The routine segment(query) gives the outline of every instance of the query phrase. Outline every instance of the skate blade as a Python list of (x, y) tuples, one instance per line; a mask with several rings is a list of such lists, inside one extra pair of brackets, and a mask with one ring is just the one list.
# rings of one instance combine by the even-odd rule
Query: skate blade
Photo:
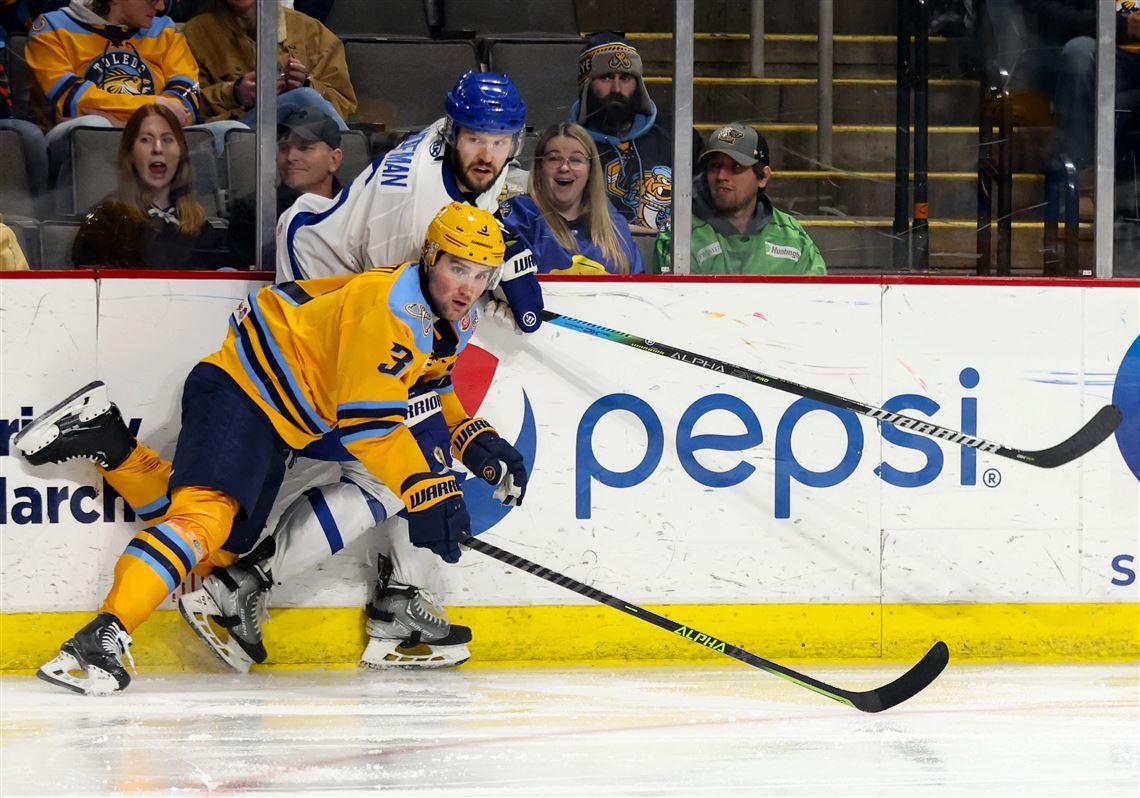
[[(55, 424), (61, 418), (77, 410), (81, 421), (90, 421), (108, 411), (111, 406), (104, 383), (97, 380), (86, 385), (39, 416), (17, 434), (12, 441), (13, 445), (26, 456), (34, 455), (54, 441), (58, 437), (59, 431)], [(92, 395), (80, 408), (70, 407), (86, 394)]]
[[(37, 678), (54, 685), (80, 694), (96, 696), (105, 695), (120, 691), (122, 688), (113, 675), (99, 668), (85, 669), (73, 655), (61, 651), (57, 656), (40, 667), (36, 674)], [(78, 673), (85, 674), (82, 676), (75, 675)]]
[(226, 666), (239, 673), (248, 673), (253, 661), (235, 641), (223, 640), (210, 621), (210, 616), (216, 616), (221, 614), (214, 600), (204, 588), (179, 596), (178, 605), (182, 617), (217, 658)]
[(456, 667), (470, 659), (470, 653), (466, 645), (441, 646), (437, 645), (421, 644), (414, 647), (405, 646), (399, 640), (371, 638), (360, 660), (360, 665), (368, 669), (381, 670), (394, 668), (417, 669), (434, 669)]

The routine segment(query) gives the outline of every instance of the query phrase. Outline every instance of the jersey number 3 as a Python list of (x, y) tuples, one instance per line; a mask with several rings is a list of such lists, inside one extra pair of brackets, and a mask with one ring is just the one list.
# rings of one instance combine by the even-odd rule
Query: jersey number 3
[(412, 351), (406, 347), (400, 344), (393, 344), (391, 352), (392, 363), (380, 364), (377, 369), (382, 373), (391, 376), (396, 376), (402, 372), (406, 367), (412, 363), (414, 357)]

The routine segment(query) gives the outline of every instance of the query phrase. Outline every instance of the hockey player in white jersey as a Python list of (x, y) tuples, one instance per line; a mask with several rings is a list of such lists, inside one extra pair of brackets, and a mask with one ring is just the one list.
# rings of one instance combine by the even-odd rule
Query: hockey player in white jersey
[[(446, 116), (400, 144), (333, 198), (305, 194), (278, 220), (277, 282), (337, 275), (417, 259), (432, 219), (448, 201), (467, 202), (494, 213), (506, 180), (507, 163), (520, 150), (527, 109), (512, 81), (503, 74), (467, 72), (446, 96)], [(460, 664), (469, 657), (470, 629), (447, 622), (445, 611), (420, 587), (431, 582), (438, 563), (410, 546), (402, 519), (388, 518), (366, 472), (350, 458), (341, 462), (336, 481), (306, 490), (285, 510), (272, 536), (234, 568), (216, 570), (198, 591), (181, 597), (182, 614), (222, 660), (239, 671), (266, 659), (261, 630), (271, 586), (299, 574), (375, 525), (385, 523), (378, 580), (367, 607), (369, 641), (360, 663), (369, 667), (446, 667)], [(521, 330), (537, 329), (542, 296), (531, 259), (529, 268), (503, 270), (501, 288)], [(449, 439), (436, 394), (429, 392), (409, 400), (408, 422), (432, 463), (431, 451), (449, 452)], [(508, 502), (510, 489), (504, 484), (497, 495)]]
[(446, 116), (411, 136), (360, 175), (333, 198), (305, 194), (279, 218), (277, 229), (277, 282), (363, 271), (374, 266), (399, 263), (415, 258), (428, 225), (439, 209), (450, 201), (468, 202), (494, 214), (506, 181), (508, 160), (520, 152), (527, 108), (507, 75), (467, 72), (447, 95)]

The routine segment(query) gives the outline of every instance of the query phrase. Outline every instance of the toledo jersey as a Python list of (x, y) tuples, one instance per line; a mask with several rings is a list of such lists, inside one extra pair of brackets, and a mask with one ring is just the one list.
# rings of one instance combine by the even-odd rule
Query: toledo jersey
[[(554, 235), (533, 198), (525, 194), (508, 199), (500, 208), (500, 217), (505, 230), (506, 252), (503, 280), (532, 268), (542, 273), (594, 275), (619, 272), (616, 264), (609, 261), (590, 236), (590, 230), (582, 217), (570, 226), (576, 245), (576, 252), (567, 252)], [(618, 234), (632, 274), (644, 272), (640, 251), (633, 241), (628, 224), (608, 202), (607, 208), (613, 225)]]
[[(277, 278), (278, 282), (364, 271), (371, 267), (402, 263), (419, 256), (430, 222), (448, 201), (466, 202), (447, 160), (443, 118), (424, 130), (414, 134), (356, 178), (335, 197), (326, 198), (311, 194), (302, 195), (277, 223)], [(477, 197), (474, 205), (493, 213), (506, 180), (506, 168), (492, 186)]]
[(443, 414), (450, 428), (468, 416), (455, 394), (450, 375), (458, 355), (469, 341), (477, 322), (476, 310), (453, 323), (435, 317), (421, 287), (421, 266), (414, 262), (400, 266), (371, 270), (360, 275), (347, 275), (270, 286), (253, 293), (232, 317), (230, 331), (221, 349), (204, 360), (225, 370), (266, 415), (287, 444), (298, 451), (335, 428), (345, 449), (397, 495), (407, 476), (435, 470), (406, 424), (409, 394), (414, 389), (434, 389), (439, 395)]
[(28, 64), (49, 104), (52, 121), (58, 121), (97, 111), (110, 114), (124, 124), (135, 110), (161, 94), (182, 101), (193, 120), (197, 118), (199, 101), (199, 69), (185, 39), (169, 17), (156, 16), (149, 29), (131, 29), (110, 25), (93, 14), (81, 20), (70, 7), (37, 17), (31, 28), (25, 52)]

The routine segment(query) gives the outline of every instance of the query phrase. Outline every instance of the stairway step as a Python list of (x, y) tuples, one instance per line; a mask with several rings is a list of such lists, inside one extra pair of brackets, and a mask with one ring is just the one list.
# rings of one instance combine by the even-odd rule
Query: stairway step
[[(866, 77), (893, 78), (896, 72), (896, 40), (894, 36), (856, 35), (838, 35), (833, 38), (833, 76), (838, 77)], [(750, 76), (751, 36), (743, 33), (699, 33), (694, 35), (694, 71), (704, 76)], [(818, 37), (813, 34), (765, 34), (765, 75), (772, 77), (815, 77), (818, 72)], [(628, 33), (629, 38), (641, 55), (647, 74), (672, 74), (674, 45), (672, 33)], [(960, 40), (935, 37), (930, 39), (930, 76), (936, 78), (961, 78), (965, 70), (963, 44)]]
[[(776, 206), (789, 212), (812, 215), (826, 214), (855, 217), (875, 217), (891, 211), (894, 206), (895, 176), (893, 171), (869, 171), (775, 170), (767, 192)], [(968, 172), (931, 172), (928, 176), (928, 202), (930, 218), (972, 218), (977, 212), (977, 174)], [(1012, 206), (1016, 220), (1035, 221), (1041, 219), (1044, 197), (1044, 175), (1029, 173), (1014, 174)]]
[[(855, 170), (893, 170), (895, 161), (895, 127), (891, 125), (855, 125), (841, 124), (833, 126), (833, 162), (838, 167)], [(714, 123), (702, 122), (694, 126), (703, 136), (731, 121), (744, 121), (755, 125), (766, 137), (771, 153), (773, 170), (818, 169), (818, 126), (813, 123), (766, 123), (762, 120), (726, 120)], [(978, 126), (931, 126), (928, 130), (928, 166), (931, 171), (951, 172), (976, 170), (978, 154)], [(1014, 171), (1033, 172), (1042, 170), (1050, 133), (1045, 127), (1014, 128), (1012, 160)]]
[[(879, 218), (840, 219), (806, 218), (800, 217), (800, 221), (820, 249), (830, 273), (866, 272), (870, 273), (897, 272), (893, 264), (894, 239), (891, 220)], [(947, 274), (975, 274), (977, 262), (976, 222), (966, 219), (950, 220), (931, 220), (930, 225), (930, 266), (932, 272)], [(1042, 248), (1045, 226), (1039, 222), (1012, 222), (1012, 262), (1015, 274), (1023, 276), (1040, 276), (1042, 272)], [(1088, 268), (1092, 262), (1091, 225), (1083, 225), (1079, 248), (1081, 264)], [(996, 253), (990, 269), (996, 269)]]
[[(694, 118), (698, 121), (721, 119), (763, 119), (773, 122), (817, 122), (818, 82), (815, 78), (696, 76), (694, 80)], [(895, 118), (896, 88), (894, 79), (878, 78), (837, 78), (832, 81), (834, 103), (833, 122), (845, 124), (880, 124)], [(942, 79), (929, 81), (929, 125), (977, 125), (979, 89), (976, 80)], [(672, 76), (648, 75), (645, 82), (655, 103), (663, 111), (672, 111)]]
[[(604, 30), (664, 32), (673, 30), (675, 22), (674, 0), (642, 0), (636, 3), (616, 3), (611, 0), (575, 0), (579, 26), (584, 31), (599, 31)], [(836, 34), (870, 34), (893, 35), (897, 28), (897, 3), (872, 0), (872, 2), (834, 2), (833, 7), (833, 27)], [(815, 33), (818, 29), (818, 3), (811, 0), (765, 0), (765, 33)], [(694, 28), (697, 32), (724, 31), (750, 32), (751, 23), (750, 4), (741, 0), (703, 0), (695, 4)]]

